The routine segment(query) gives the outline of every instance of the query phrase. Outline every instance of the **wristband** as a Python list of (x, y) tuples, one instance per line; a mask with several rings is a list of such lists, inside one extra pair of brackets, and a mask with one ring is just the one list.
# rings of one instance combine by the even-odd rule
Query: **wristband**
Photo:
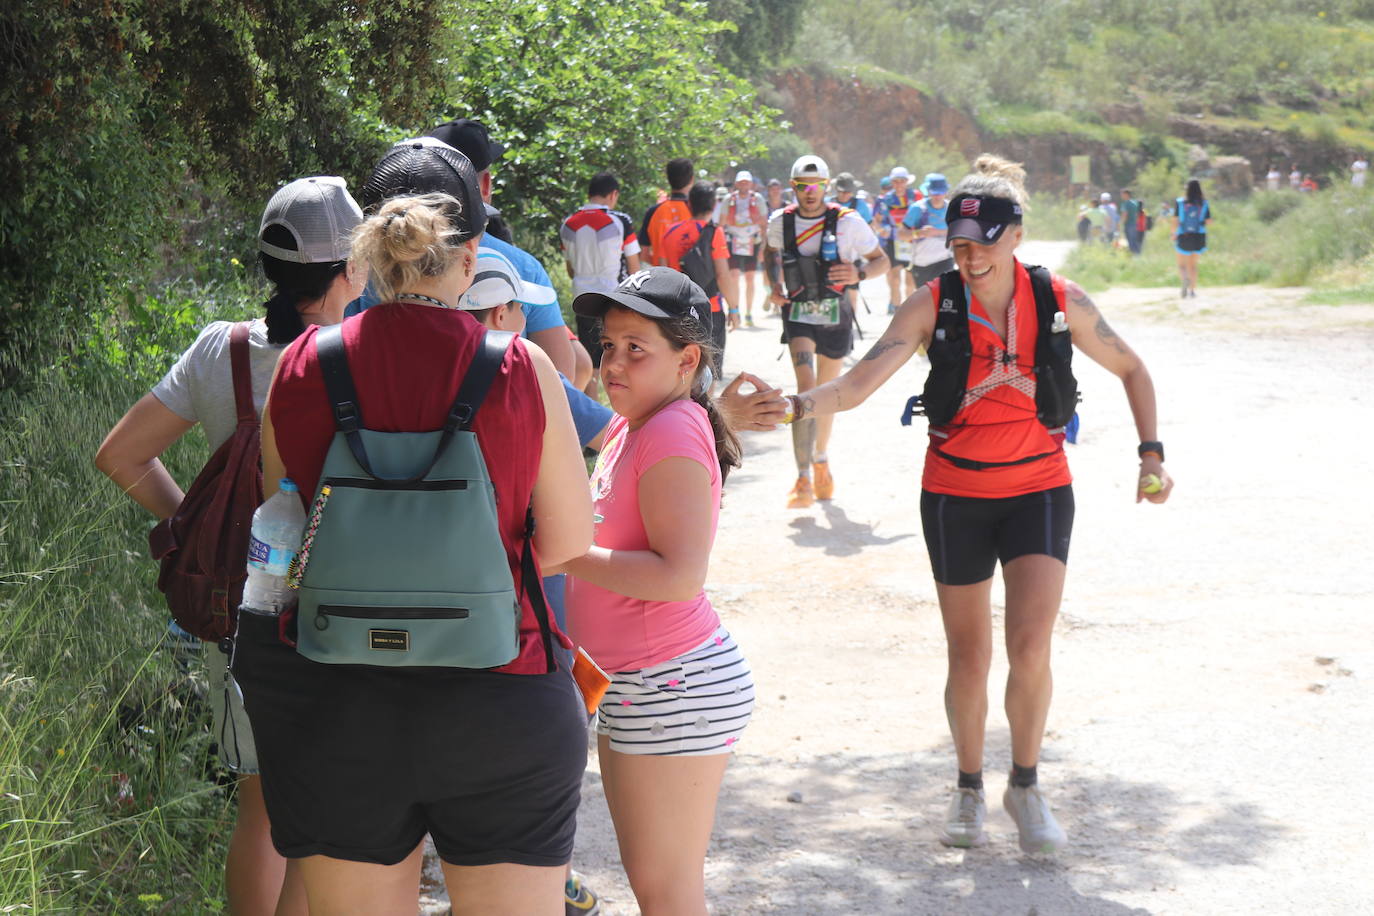
[(741, 310), (737, 309), (732, 309), (728, 311), (728, 315), (739, 315)]
[(1143, 458), (1148, 454), (1154, 454), (1162, 463), (1164, 460), (1164, 447), (1161, 441), (1142, 441), (1138, 447), (1138, 456)]

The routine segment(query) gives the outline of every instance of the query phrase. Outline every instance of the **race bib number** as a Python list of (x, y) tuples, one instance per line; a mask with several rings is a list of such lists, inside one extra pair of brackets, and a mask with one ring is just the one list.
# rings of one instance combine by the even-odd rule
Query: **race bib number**
[(838, 325), (841, 320), (841, 301), (838, 297), (816, 301), (798, 302), (793, 302), (790, 309), (789, 320), (812, 325)]
[(910, 261), (912, 257), (914, 249), (914, 241), (905, 241), (899, 238), (895, 241), (894, 248), (895, 259), (902, 261)]
[(731, 235), (730, 247), (731, 253), (740, 256), (751, 256), (754, 252), (754, 241), (751, 235)]

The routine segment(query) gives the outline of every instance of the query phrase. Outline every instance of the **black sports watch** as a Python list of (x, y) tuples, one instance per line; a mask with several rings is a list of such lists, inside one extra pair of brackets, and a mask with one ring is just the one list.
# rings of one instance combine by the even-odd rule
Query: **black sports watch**
[(1161, 462), (1164, 462), (1164, 448), (1162, 442), (1156, 441), (1142, 441), (1138, 447), (1138, 457), (1142, 458), (1148, 453), (1152, 453), (1156, 454)]

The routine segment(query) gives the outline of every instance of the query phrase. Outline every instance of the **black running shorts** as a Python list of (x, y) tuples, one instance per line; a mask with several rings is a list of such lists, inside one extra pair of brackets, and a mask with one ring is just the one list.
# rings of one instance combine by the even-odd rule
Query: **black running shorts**
[(787, 344), (792, 338), (808, 338), (816, 343), (816, 352), (821, 356), (833, 359), (843, 359), (851, 353), (853, 348), (853, 313), (846, 303), (841, 305), (841, 321), (835, 325), (818, 325), (792, 321), (785, 317), (789, 312), (789, 306), (784, 304), (784, 318), (781, 342)]
[(587, 746), (585, 709), (569, 673), (522, 675), (446, 668), (391, 668), (313, 663), (279, 641), (276, 618), (241, 613), (231, 669), (240, 683), (257, 742), (263, 789), (275, 848), (289, 859), (313, 855), (388, 865), (403, 861), (429, 832), (443, 861), (462, 866), (508, 863), (552, 867), (570, 861)]
[(738, 270), (753, 271), (758, 269), (759, 265), (758, 250), (757, 244), (751, 254), (738, 254), (731, 252), (728, 258), (728, 265), (731, 270)]
[(935, 581), (947, 585), (969, 585), (991, 578), (999, 558), (1003, 565), (1021, 556), (1036, 554), (1049, 555), (1067, 563), (1074, 513), (1074, 499), (1071, 484), (1056, 488), (1008, 498), (974, 498), (922, 491), (920, 505), (924, 533)]

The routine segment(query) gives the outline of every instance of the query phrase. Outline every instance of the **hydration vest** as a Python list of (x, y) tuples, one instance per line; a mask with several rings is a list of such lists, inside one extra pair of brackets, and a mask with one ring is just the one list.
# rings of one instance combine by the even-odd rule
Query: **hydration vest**
[[(825, 282), (829, 268), (834, 262), (822, 260), (818, 251), (815, 255), (806, 256), (800, 255), (796, 230), (796, 203), (783, 209), (783, 243), (781, 258), (785, 298), (790, 302), (812, 302), (840, 297), (840, 292)], [(809, 228), (804, 234), (805, 239), (817, 234), (823, 237), (827, 232), (836, 234), (838, 242), (838, 218), (850, 210), (834, 203), (827, 203), (823, 220)]]
[[(959, 270), (950, 270), (939, 277), (939, 298), (935, 330), (928, 351), (931, 368), (920, 401), (926, 417), (933, 426), (943, 426), (951, 423), (961, 407), (967, 387), (972, 354), (969, 330), (969, 302)], [(1037, 316), (1037, 331), (1034, 368), (1037, 419), (1051, 430), (1065, 426), (1073, 416), (1078, 400), (1077, 382), (1071, 370), (1072, 344), (1066, 316), (1055, 295), (1049, 270), (1036, 266), (1026, 266), (1035, 300)], [(1030, 462), (1046, 456), (1039, 455), (1013, 462), (999, 463), (978, 462), (946, 456), (960, 466), (974, 469)]]
[(1198, 233), (1205, 232), (1205, 221), (1207, 213), (1207, 205), (1205, 201), (1201, 204), (1193, 204), (1187, 201), (1185, 197), (1176, 198), (1176, 210), (1179, 220), (1178, 232), (1183, 233)]

